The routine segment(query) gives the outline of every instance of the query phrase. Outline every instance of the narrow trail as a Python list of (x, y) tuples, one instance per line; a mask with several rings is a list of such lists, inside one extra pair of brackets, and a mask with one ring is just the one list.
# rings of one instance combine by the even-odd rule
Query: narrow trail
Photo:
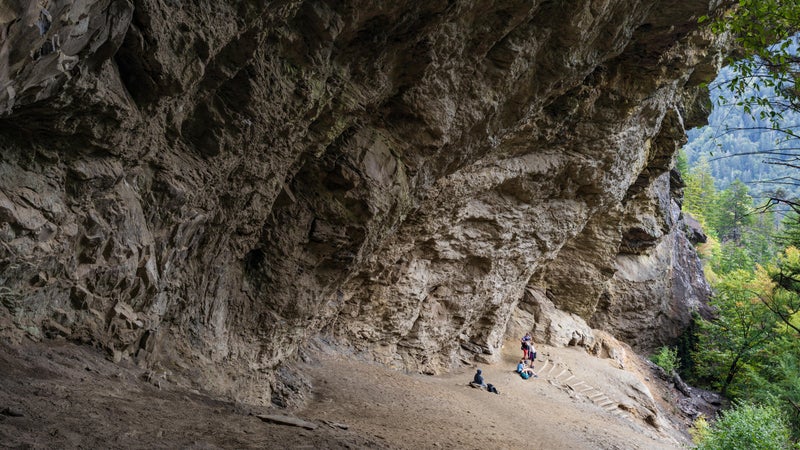
[[(590, 384), (586, 381), (576, 376), (571, 368), (562, 362), (547, 357), (544, 359), (537, 358), (534, 371), (538, 365), (538, 380), (543, 380), (563, 390), (567, 391), (572, 398), (577, 399), (584, 399), (596, 405), (605, 411), (621, 418), (629, 420), (633, 420), (629, 413), (620, 407), (620, 402), (613, 399), (598, 386)], [(544, 363), (540, 365), (537, 363)]]
[[(632, 359), (624, 356), (625, 364), (629, 366), (626, 371), (617, 360), (600, 358), (589, 355), (580, 347), (557, 348), (541, 345), (533, 368), (538, 376), (523, 380), (515, 370), (517, 363), (522, 356), (515, 342), (506, 342), (502, 352), (502, 362), (485, 369), (513, 396), (522, 396), (531, 388), (539, 396), (560, 403), (566, 401), (573, 405), (575, 416), (582, 417), (596, 415), (598, 419), (613, 422), (647, 436), (667, 446), (681, 447), (686, 440), (687, 435), (670, 427), (664, 417), (660, 417), (654, 396), (664, 397), (657, 392), (651, 392), (644, 381), (649, 380), (649, 373), (642, 374), (634, 361), (638, 358), (631, 354)], [(546, 389), (542, 386), (549, 386), (556, 389)], [(552, 395), (556, 392), (561, 395)]]

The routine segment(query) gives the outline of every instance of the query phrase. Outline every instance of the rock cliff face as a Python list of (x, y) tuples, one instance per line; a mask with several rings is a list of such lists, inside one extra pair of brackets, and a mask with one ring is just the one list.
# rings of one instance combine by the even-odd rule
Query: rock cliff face
[(696, 27), (697, 18), (716, 6), (706, 1), (611, 0), (547, 1), (309, 1), (51, 0), (45, 4), (52, 23), (42, 35), (42, 9), (31, 1), (0, 0), (0, 71), (0, 298), (6, 327), (36, 336), (63, 336), (107, 348), (109, 354), (240, 399), (270, 401), (280, 367), (316, 336), (394, 367), (430, 372), (447, 370), (470, 358), (492, 359), (506, 334), (531, 329), (551, 343), (594, 346), (592, 328), (604, 329), (645, 350), (674, 338), (707, 293), (693, 250), (680, 231), (679, 178), (670, 174), (672, 156), (697, 108), (686, 101), (716, 69), (712, 41)]

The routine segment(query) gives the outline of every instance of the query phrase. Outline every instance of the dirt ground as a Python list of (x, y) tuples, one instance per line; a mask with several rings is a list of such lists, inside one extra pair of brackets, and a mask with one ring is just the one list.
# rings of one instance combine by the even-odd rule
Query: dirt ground
[[(442, 376), (406, 374), (332, 353), (320, 353), (313, 364), (299, 365), (313, 386), (307, 405), (298, 411), (278, 410), (215, 399), (199, 392), (164, 384), (159, 387), (144, 380), (142, 369), (111, 362), (97, 350), (60, 341), (10, 343), (0, 340), (0, 448), (179, 448), (202, 449), (227, 448), (507, 448), (520, 447), (554, 449), (677, 449), (688, 442), (661, 417), (653, 426), (626, 404), (624, 389), (637, 373), (620, 369), (612, 360), (595, 358), (576, 348), (557, 349), (539, 346), (538, 377), (525, 381), (512, 372), (519, 353), (514, 344), (505, 345), (502, 363), (481, 366), (487, 381), (497, 386), (499, 395), (468, 387), (474, 368)], [(261, 421), (258, 414), (286, 414), (313, 423), (313, 430)], [(653, 392), (658, 403), (668, 394)]]

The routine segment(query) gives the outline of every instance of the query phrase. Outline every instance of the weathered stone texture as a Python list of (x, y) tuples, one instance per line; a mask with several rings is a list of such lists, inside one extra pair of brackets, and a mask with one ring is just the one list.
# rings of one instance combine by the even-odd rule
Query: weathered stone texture
[[(5, 0), (0, 11), (4, 32), (0, 60), (0, 274), (3, 314), (31, 335), (62, 335), (105, 347), (113, 357), (170, 370), (211, 390), (269, 402), (276, 369), (316, 335), (391, 365), (428, 372), (442, 371), (478, 354), (491, 360), (512, 321), (518, 329), (553, 322), (555, 315), (570, 317), (590, 345), (587, 322), (633, 339), (661, 325), (661, 311), (686, 310), (677, 303), (698, 298), (683, 286), (698, 273), (669, 267), (695, 262), (684, 254), (665, 180), (676, 143), (683, 138), (682, 97), (715, 70), (711, 41), (697, 26), (697, 18), (714, 6), (702, 1), (617, 0), (556, 2), (522, 0), (478, 1), (268, 1), (52, 0), (47, 5), (53, 24), (43, 37), (35, 26), (38, 7)], [(57, 35), (61, 49), (41, 56), (43, 46)], [(640, 343), (646, 348), (674, 335), (672, 330)], [(527, 296), (545, 301), (534, 309)], [(648, 283), (642, 270), (662, 283)]]

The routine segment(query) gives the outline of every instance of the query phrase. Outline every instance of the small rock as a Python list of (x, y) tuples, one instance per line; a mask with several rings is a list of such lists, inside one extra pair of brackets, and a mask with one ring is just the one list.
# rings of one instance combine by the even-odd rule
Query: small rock
[(679, 409), (686, 415), (693, 418), (697, 416), (698, 415), (698, 411), (693, 405), (687, 404), (688, 405), (679, 404)]
[(701, 395), (701, 398), (710, 404), (716, 406), (720, 406), (722, 403), (720, 396), (707, 392), (703, 392)]

